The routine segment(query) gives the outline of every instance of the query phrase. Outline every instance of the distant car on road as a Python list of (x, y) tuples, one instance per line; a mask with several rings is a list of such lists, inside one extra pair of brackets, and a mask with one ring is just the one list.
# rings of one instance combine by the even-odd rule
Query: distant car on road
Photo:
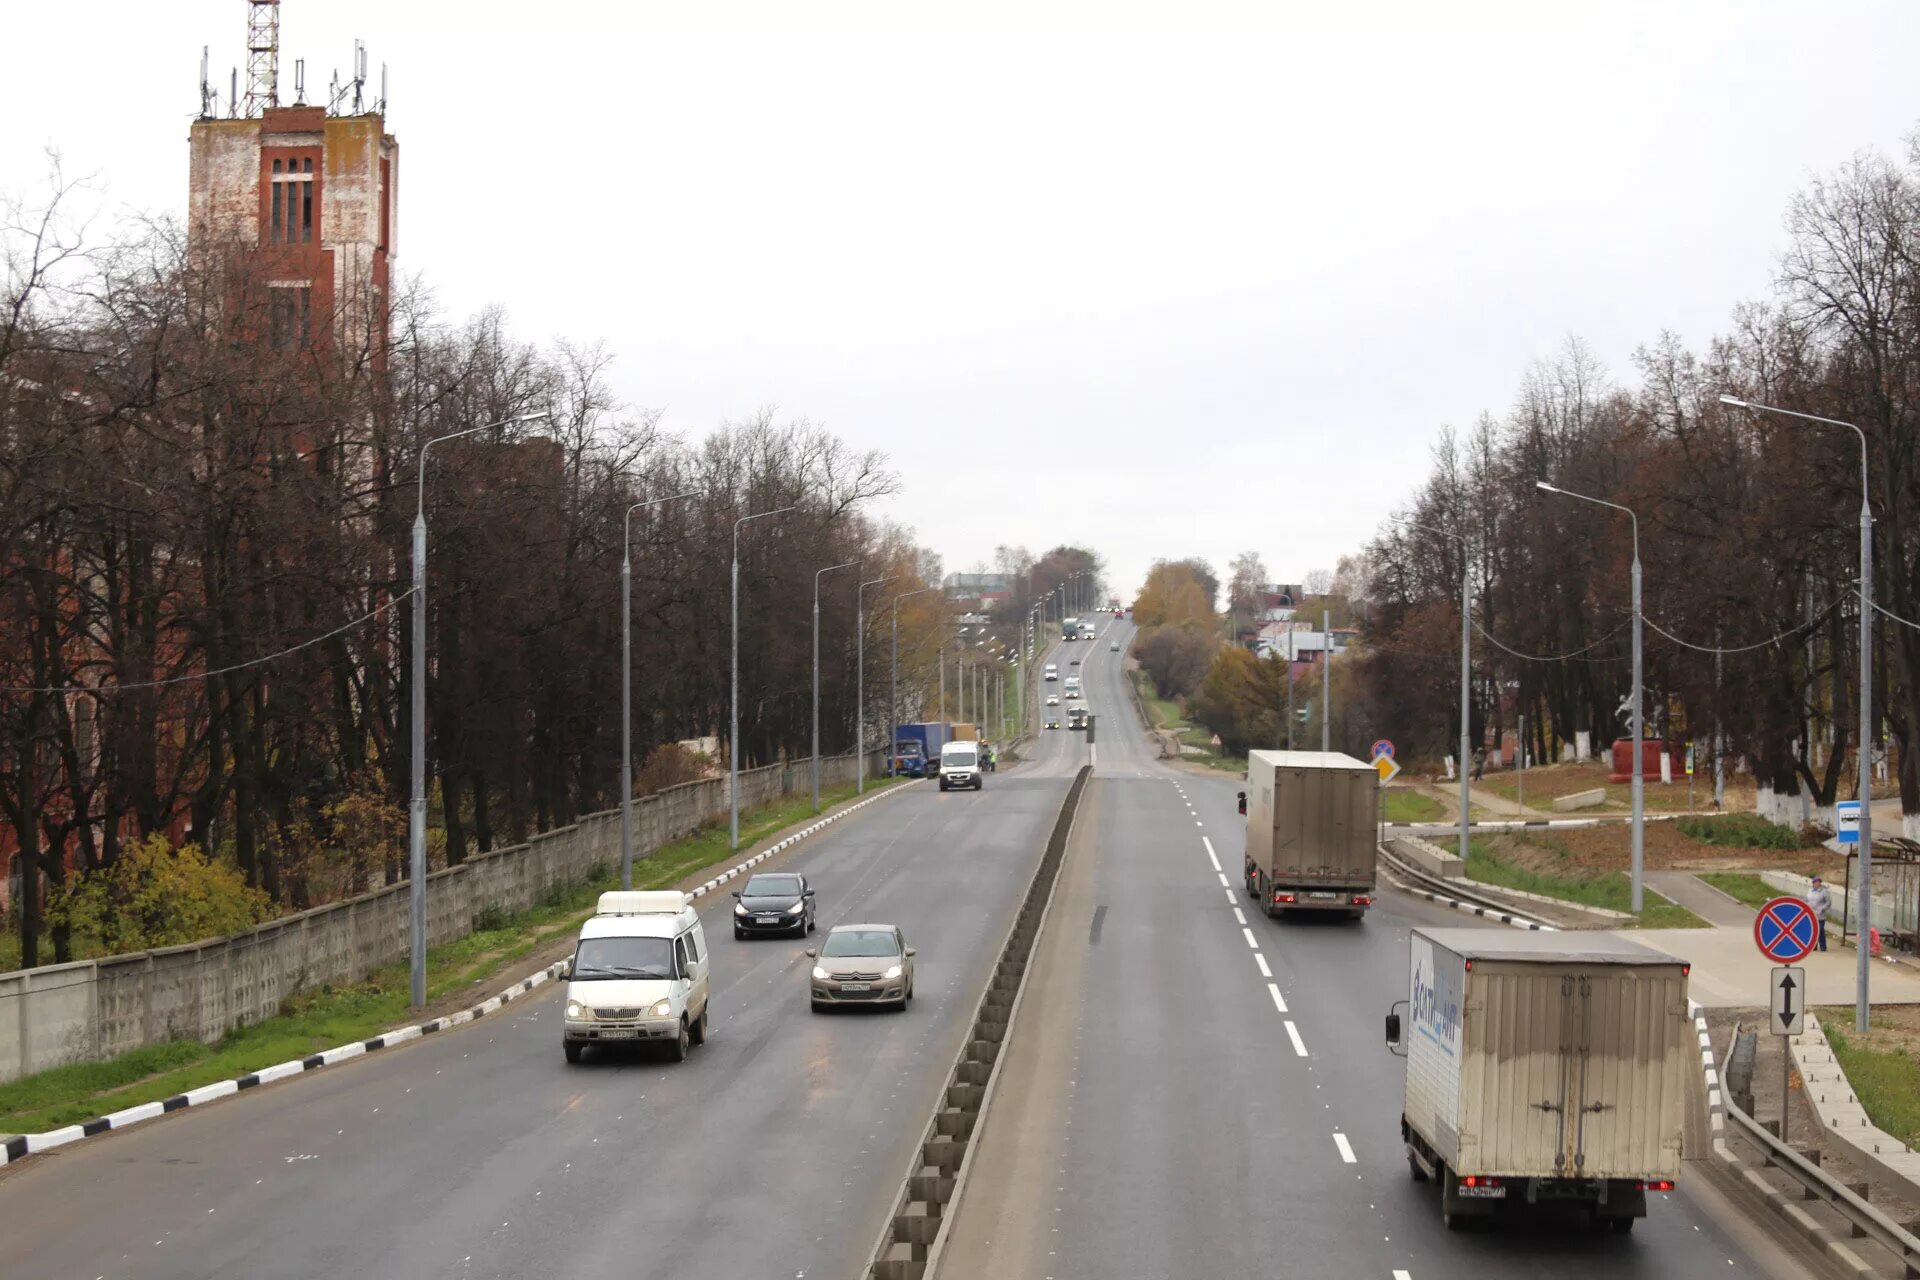
[(906, 945), (900, 928), (890, 924), (847, 924), (833, 927), (821, 948), (807, 950), (806, 954), (815, 960), (809, 979), (811, 1006), (815, 1012), (834, 1005), (859, 1004), (890, 1004), (903, 1011), (913, 996), (915, 949)]
[(815, 929), (815, 893), (803, 875), (790, 873), (764, 873), (750, 877), (742, 890), (732, 893), (738, 902), (734, 910), (734, 934), (737, 940), (755, 934), (781, 934), (796, 933), (803, 937)]
[(1058, 695), (1049, 693), (1046, 698), (1045, 705), (1050, 706), (1056, 706), (1060, 705), (1060, 699)]
[(1058, 730), (1061, 726), (1061, 722), (1057, 716), (1049, 716), (1044, 727), (1049, 730)]
[(1077, 666), (1081, 664), (1081, 661), (1078, 657), (1074, 657), (1071, 661), (1071, 665)]
[(1116, 640), (1110, 643), (1110, 650), (1116, 652), (1120, 650), (1120, 643)]

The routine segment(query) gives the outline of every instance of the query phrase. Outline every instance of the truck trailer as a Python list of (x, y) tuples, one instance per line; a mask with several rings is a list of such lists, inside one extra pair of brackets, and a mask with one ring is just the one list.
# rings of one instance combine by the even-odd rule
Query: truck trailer
[(1387, 1041), (1408, 1062), (1401, 1128), (1413, 1179), (1438, 1181), (1443, 1221), (1457, 1231), (1471, 1219), (1558, 1202), (1584, 1206), (1594, 1224), (1624, 1235), (1646, 1211), (1648, 1191), (1672, 1191), (1684, 1155), (1690, 1113), (1704, 1110), (1704, 1085), (1688, 999), (1689, 966), (1679, 958), (1611, 932), (1523, 932), (1507, 929), (1415, 928), (1410, 937), (1409, 994), (1386, 1018)]
[(924, 777), (931, 772), (936, 772), (941, 749), (949, 739), (947, 726), (940, 722), (900, 724), (896, 729), (893, 762), (895, 776)]
[(1247, 792), (1240, 793), (1247, 819), (1244, 863), (1245, 891), (1269, 917), (1296, 911), (1336, 911), (1358, 920), (1373, 901), (1376, 883), (1377, 831), (1374, 818), (1379, 777), (1371, 767), (1343, 753), (1256, 750), (1249, 753)]

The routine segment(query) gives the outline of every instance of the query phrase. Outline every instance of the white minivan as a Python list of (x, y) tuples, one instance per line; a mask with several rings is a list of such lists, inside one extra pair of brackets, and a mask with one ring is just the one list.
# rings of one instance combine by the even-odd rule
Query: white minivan
[(599, 897), (596, 914), (584, 923), (568, 972), (563, 1028), (563, 1047), (568, 1063), (578, 1063), (589, 1045), (644, 1042), (663, 1042), (674, 1061), (684, 1060), (691, 1046), (705, 1042), (710, 988), (710, 962), (701, 921), (686, 895), (678, 891), (608, 891)]
[(945, 744), (941, 751), (939, 786), (943, 791), (958, 787), (970, 787), (975, 790), (983, 789), (983, 774), (980, 766), (979, 745), (976, 741), (958, 741)]

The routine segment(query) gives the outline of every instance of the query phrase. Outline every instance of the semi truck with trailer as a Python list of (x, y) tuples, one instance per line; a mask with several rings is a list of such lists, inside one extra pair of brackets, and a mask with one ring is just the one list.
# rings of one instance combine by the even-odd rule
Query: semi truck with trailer
[(950, 738), (947, 726), (940, 722), (900, 724), (896, 730), (893, 762), (895, 776), (924, 777), (937, 769), (941, 749)]
[(1246, 817), (1244, 883), (1247, 894), (1270, 917), (1296, 912), (1338, 912), (1358, 920), (1375, 898), (1377, 846), (1376, 808), (1379, 779), (1373, 768), (1350, 756), (1335, 752), (1253, 750), (1248, 755), (1247, 788), (1240, 797)]
[(1623, 1235), (1647, 1212), (1648, 1194), (1672, 1191), (1693, 1127), (1705, 1125), (1705, 1087), (1688, 999), (1688, 963), (1617, 933), (1419, 927), (1410, 936), (1408, 995), (1386, 1017), (1387, 1042), (1407, 1062), (1401, 1131), (1413, 1179), (1438, 1182), (1443, 1221), (1458, 1230), (1471, 1220), (1556, 1203), (1584, 1206), (1593, 1224)]

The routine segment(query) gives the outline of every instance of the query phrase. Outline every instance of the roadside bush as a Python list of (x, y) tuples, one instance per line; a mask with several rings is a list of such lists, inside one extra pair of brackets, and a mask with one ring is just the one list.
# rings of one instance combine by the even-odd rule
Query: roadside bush
[(1156, 627), (1143, 634), (1133, 645), (1133, 654), (1140, 666), (1151, 677), (1160, 696), (1164, 698), (1191, 697), (1198, 692), (1222, 644), (1209, 626), (1197, 623)]
[(635, 773), (635, 796), (642, 796), (689, 782), (698, 781), (708, 776), (714, 764), (706, 755), (692, 751), (676, 743), (665, 743), (650, 752)]
[(1690, 816), (1677, 819), (1681, 834), (1710, 845), (1763, 849), (1797, 850), (1809, 843), (1800, 832), (1776, 825), (1755, 814), (1726, 814), (1704, 817)]
[(269, 918), (274, 913), (268, 895), (247, 885), (237, 865), (210, 858), (192, 843), (174, 849), (164, 835), (156, 834), (126, 846), (112, 865), (73, 881), (49, 906), (49, 920), (98, 939), (109, 954), (119, 954), (231, 935)]

